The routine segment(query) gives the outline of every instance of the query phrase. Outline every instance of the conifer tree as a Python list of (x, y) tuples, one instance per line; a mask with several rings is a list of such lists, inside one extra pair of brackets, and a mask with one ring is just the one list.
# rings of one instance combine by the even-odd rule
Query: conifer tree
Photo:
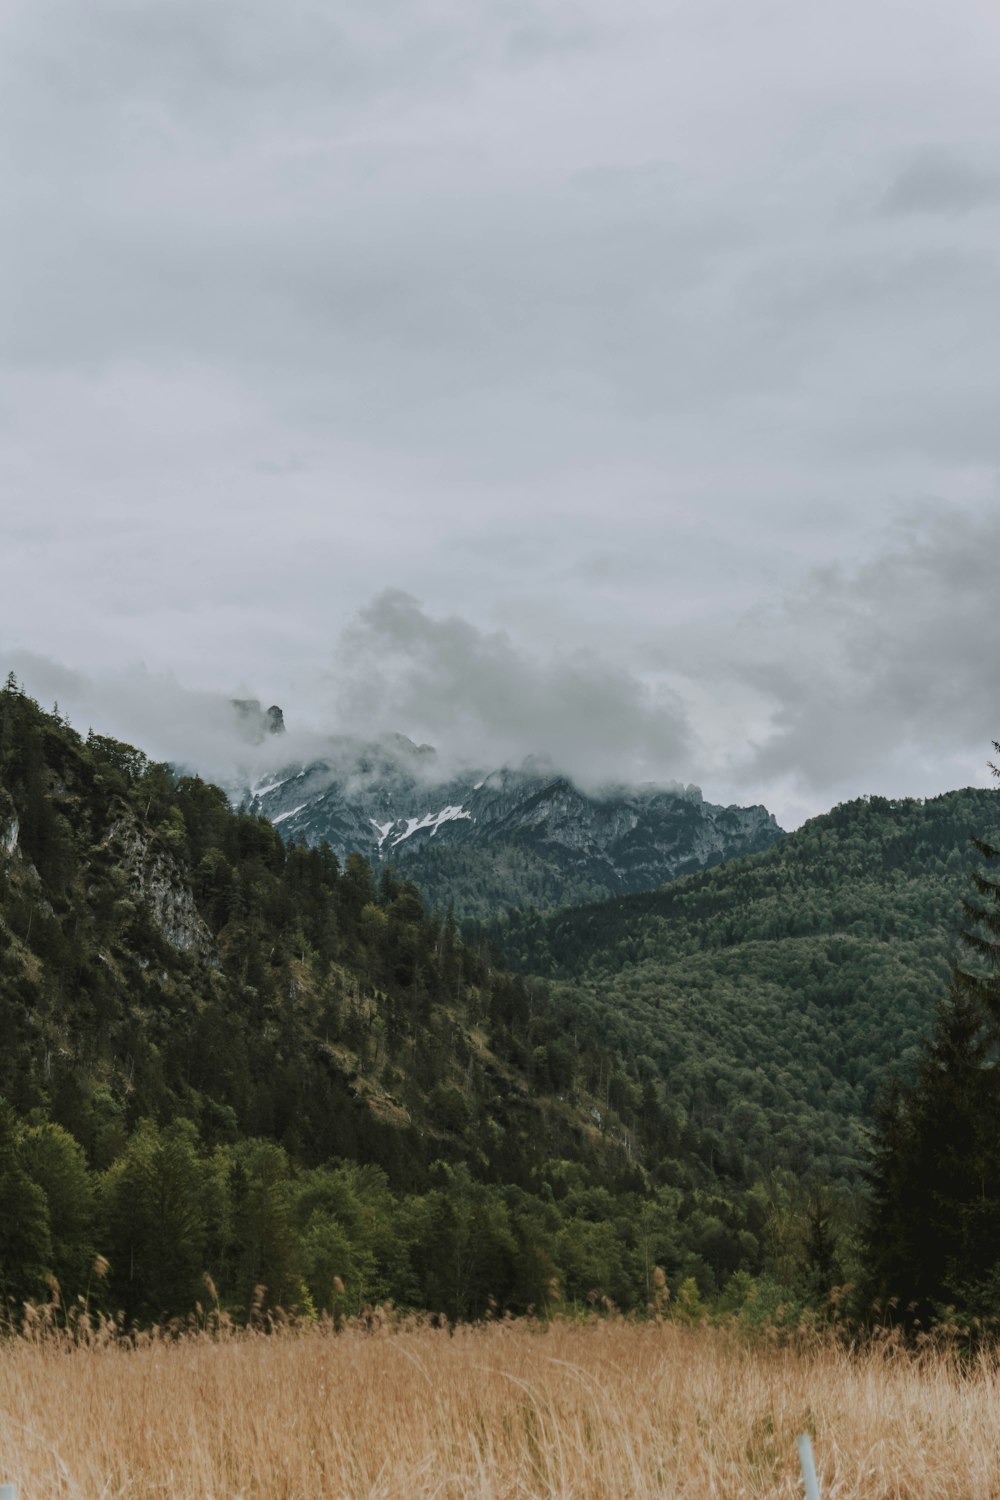
[(23, 1135), (13, 1110), (4, 1100), (0, 1098), (0, 1311), (6, 1313), (11, 1305), (17, 1309), (26, 1298), (39, 1295), (44, 1289), (43, 1280), (50, 1263), (51, 1247), (48, 1212), (45, 1193), (30, 1177), (24, 1163)]
[[(1000, 1022), (1000, 881), (981, 871), (974, 871), (971, 877), (977, 898), (964, 900), (963, 905), (971, 926), (962, 935), (973, 952), (989, 964), (991, 972), (987, 978), (981, 974), (969, 975), (959, 972), (958, 979), (961, 984), (969, 986), (979, 994), (983, 1002)], [(1000, 860), (1000, 848), (989, 842), (976, 839), (972, 841), (988, 863)], [(991, 762), (990, 768), (994, 776), (1000, 777), (1000, 767)], [(994, 742), (994, 747), (1000, 754), (1000, 742)]]
[[(894, 1087), (883, 1102), (878, 1119), (870, 1173), (874, 1199), (867, 1229), (868, 1292), (899, 1307), (902, 1319), (911, 1324), (953, 1309), (966, 1316), (1000, 1317), (1000, 882), (982, 870), (973, 873), (974, 896), (962, 902), (970, 925), (962, 933), (971, 961), (955, 965), (948, 992), (939, 1004), (935, 1027), (912, 1089)], [(973, 843), (988, 862), (1000, 859), (1000, 848), (978, 839)]]

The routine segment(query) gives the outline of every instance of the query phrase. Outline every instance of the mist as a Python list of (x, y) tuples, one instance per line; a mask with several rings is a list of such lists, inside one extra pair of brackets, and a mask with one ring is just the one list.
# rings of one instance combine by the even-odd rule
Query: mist
[(592, 786), (609, 781), (677, 780), (695, 757), (694, 738), (684, 705), (673, 692), (642, 681), (622, 666), (586, 649), (544, 653), (514, 641), (506, 631), (485, 632), (459, 616), (435, 617), (406, 592), (389, 588), (362, 609), (340, 637), (329, 677), (335, 721), (371, 737), (390, 727), (439, 746), (452, 763), (490, 768), (518, 764), (529, 756), (542, 757), (581, 783)]
[(15, 651), (3, 655), (4, 670), (12, 670), (29, 694), (47, 708), (54, 707), (84, 736), (89, 729), (137, 746), (153, 760), (168, 762), (232, 789), (248, 784), (265, 771), (288, 761), (307, 761), (322, 753), (326, 738), (301, 727), (285, 735), (254, 735), (251, 723), (234, 707), (234, 700), (248, 700), (258, 696), (244, 683), (235, 684), (231, 691), (195, 689), (183, 685), (171, 674), (136, 664), (118, 671), (84, 673), (37, 654)]
[[(465, 769), (485, 772), (534, 758), (592, 791), (610, 783), (700, 784), (711, 801), (764, 802), (787, 828), (857, 794), (929, 796), (964, 784), (987, 785), (990, 745), (1000, 734), (1000, 660), (989, 623), (995, 607), (995, 559), (1000, 553), (1000, 513), (994, 508), (937, 503), (900, 511), (861, 563), (806, 569), (794, 589), (735, 615), (690, 619), (655, 637), (607, 650), (561, 649), (531, 636), (530, 618), (521, 631), (485, 629), (457, 613), (437, 614), (408, 592), (384, 588), (352, 616), (329, 648), (325, 667), (291, 690), (288, 682), (237, 680), (213, 690), (188, 687), (173, 674), (137, 665), (115, 671), (82, 673), (41, 655), (9, 650), (0, 660), (46, 708), (55, 702), (82, 733), (88, 726), (138, 745), (152, 756), (195, 771), (238, 792), (274, 770), (326, 759), (342, 774), (364, 753), (404, 759), (414, 777), (440, 780)], [(251, 735), (232, 705), (235, 698), (283, 708), (287, 733)], [(413, 753), (397, 736), (434, 750)]]
[[(341, 634), (308, 705), (285, 705), (286, 733), (254, 735), (247, 717), (234, 709), (234, 700), (257, 699), (267, 708), (273, 695), (242, 682), (216, 692), (186, 687), (175, 676), (137, 665), (121, 671), (89, 674), (68, 668), (46, 657), (14, 651), (3, 659), (44, 707), (55, 704), (82, 733), (89, 727), (140, 746), (148, 755), (195, 771), (228, 787), (248, 783), (275, 767), (324, 759), (347, 766), (365, 744), (405, 758), (413, 775), (440, 778), (465, 769), (486, 771), (535, 759), (592, 788), (610, 782), (677, 782), (694, 756), (692, 733), (683, 706), (673, 694), (655, 688), (589, 650), (542, 654), (517, 644), (504, 632), (484, 632), (459, 617), (433, 618), (411, 595), (386, 589), (365, 606)], [(399, 736), (433, 747), (435, 754), (409, 755)]]

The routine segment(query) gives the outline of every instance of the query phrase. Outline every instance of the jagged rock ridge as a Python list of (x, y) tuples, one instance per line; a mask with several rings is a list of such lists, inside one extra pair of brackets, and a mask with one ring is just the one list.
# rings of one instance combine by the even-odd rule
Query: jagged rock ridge
[(432, 899), (452, 902), (458, 911), (486, 916), (508, 905), (550, 906), (652, 888), (675, 877), (769, 847), (783, 832), (765, 807), (722, 807), (706, 802), (697, 786), (612, 786), (590, 793), (543, 762), (528, 760), (521, 768), (441, 774), (435, 751), (394, 735), (372, 746), (343, 740), (331, 741), (328, 757), (286, 767), (258, 780), (244, 795), (247, 807), (266, 816), (287, 839), (329, 843), (341, 858), (358, 851), (377, 864), (394, 865), (418, 882)]

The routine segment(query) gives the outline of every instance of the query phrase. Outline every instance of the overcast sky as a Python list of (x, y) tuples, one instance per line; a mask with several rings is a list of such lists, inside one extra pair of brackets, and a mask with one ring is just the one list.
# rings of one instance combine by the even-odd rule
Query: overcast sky
[(1000, 730), (997, 561), (1000, 556), (1000, 9), (985, 0), (614, 0), (0, 0), (0, 667), (14, 666), (37, 695), (166, 754), (191, 741), (217, 695), (238, 691), (282, 704), (289, 722), (332, 730), (394, 728), (486, 762), (538, 749), (582, 775), (696, 780), (713, 800), (764, 801), (786, 824), (866, 791), (925, 794), (988, 779), (984, 763)]

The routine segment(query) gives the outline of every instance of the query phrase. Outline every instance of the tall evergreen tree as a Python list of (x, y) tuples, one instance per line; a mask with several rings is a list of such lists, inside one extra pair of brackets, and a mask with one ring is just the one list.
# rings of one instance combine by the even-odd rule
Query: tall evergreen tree
[(0, 1317), (12, 1306), (18, 1310), (21, 1302), (44, 1292), (44, 1277), (51, 1261), (51, 1245), (48, 1209), (44, 1190), (31, 1179), (24, 1162), (23, 1133), (10, 1106), (0, 1098)]
[[(895, 1087), (885, 1098), (880, 1112), (870, 1174), (874, 1197), (867, 1230), (868, 1290), (882, 1301), (894, 1301), (906, 1322), (922, 1321), (949, 1306), (968, 1316), (1000, 1316), (1000, 881), (983, 870), (973, 873), (974, 895), (963, 902), (969, 924), (962, 935), (969, 951), (967, 964), (956, 964), (913, 1088), (908, 1091)], [(987, 862), (1000, 860), (1000, 848), (978, 838), (974, 843)]]

